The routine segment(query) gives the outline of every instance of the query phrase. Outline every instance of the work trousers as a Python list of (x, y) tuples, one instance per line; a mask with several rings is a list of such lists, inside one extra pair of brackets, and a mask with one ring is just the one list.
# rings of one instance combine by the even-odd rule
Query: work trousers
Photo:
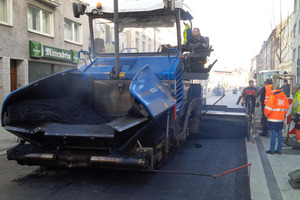
[(264, 108), (265, 106), (262, 102), (261, 106), (262, 112), (262, 120), (263, 130), (261, 134), (261, 135), (266, 136), (268, 135), (268, 125), (267, 118), (264, 114)]
[(275, 151), (276, 139), (276, 133), (278, 137), (278, 142), (276, 151), (281, 153), (283, 140), (282, 129), (272, 129), (272, 127), (270, 131), (271, 133), (270, 147), (270, 151), (274, 152)]

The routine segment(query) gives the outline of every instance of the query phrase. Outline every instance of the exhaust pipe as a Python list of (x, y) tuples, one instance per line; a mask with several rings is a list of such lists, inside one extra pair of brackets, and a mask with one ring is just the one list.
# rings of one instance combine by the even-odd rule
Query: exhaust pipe
[(27, 154), (24, 156), (26, 160), (38, 160), (49, 161), (54, 160), (55, 155), (54, 154), (50, 154), (36, 153), (29, 153), (31, 154)]
[(107, 165), (111, 165), (123, 167), (128, 167), (143, 168), (148, 165), (146, 159), (142, 158), (127, 158), (115, 157), (97, 156), (91, 156), (90, 161), (90, 163), (96, 164)]

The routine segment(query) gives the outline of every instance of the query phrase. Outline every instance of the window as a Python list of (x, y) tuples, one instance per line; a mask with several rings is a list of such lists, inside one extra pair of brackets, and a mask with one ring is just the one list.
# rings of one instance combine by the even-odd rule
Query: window
[(294, 39), (296, 36), (296, 30), (297, 24), (294, 25), (293, 34)]
[(0, 0), (0, 22), (1, 24), (12, 25), (12, 0)]
[(139, 32), (136, 32), (135, 34), (135, 38), (136, 48), (139, 49)]
[(296, 59), (300, 59), (300, 46), (298, 46), (298, 58)]
[(65, 19), (64, 22), (64, 36), (65, 40), (72, 42), (79, 43), (81, 43), (81, 33), (80, 35), (81, 29), (81, 25), (72, 21)]
[(144, 34), (143, 36), (142, 45), (142, 49), (144, 53), (146, 50), (146, 38)]
[[(139, 16), (120, 16), (120, 22), (122, 22), (122, 26), (119, 30), (119, 42), (121, 53), (133, 53), (135, 54), (142, 53), (141, 55), (148, 53), (165, 53), (163, 52), (157, 52), (156, 48), (154, 48), (155, 44), (157, 45), (163, 42), (164, 40), (164, 44), (169, 44), (172, 46), (177, 46), (177, 31), (175, 23), (171, 23), (166, 26), (164, 22), (169, 21), (176, 22), (175, 16), (162, 16), (162, 18), (158, 18), (155, 16), (149, 18), (149, 20), (145, 20), (145, 22), (138, 24), (136, 28), (132, 26), (132, 21), (139, 21)], [(113, 28), (109, 28), (114, 26), (114, 22), (112, 18), (107, 19), (100, 16), (97, 18), (93, 19), (91, 23), (92, 27), (93, 36), (92, 40), (96, 40), (106, 38), (102, 43), (101, 47), (102, 51), (98, 50), (98, 45), (93, 45), (96, 54), (100, 54), (113, 53), (115, 48), (114, 47), (114, 43), (110, 43), (109, 41), (113, 34)], [(106, 33), (107, 37), (104, 36), (101, 30), (103, 26), (107, 26), (105, 33)]]
[(296, 49), (293, 49), (293, 61), (295, 61), (296, 53)]
[(148, 52), (151, 52), (151, 39), (148, 39)]
[(31, 31), (51, 36), (53, 31), (52, 30), (52, 13), (48, 11), (40, 9), (40, 8), (30, 5), (28, 5), (28, 30)]

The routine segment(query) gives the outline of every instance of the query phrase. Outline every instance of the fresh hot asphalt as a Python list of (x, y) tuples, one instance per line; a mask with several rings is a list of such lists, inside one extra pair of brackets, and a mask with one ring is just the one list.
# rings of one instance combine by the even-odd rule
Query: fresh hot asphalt
[[(32, 200), (41, 199), (64, 199), (68, 200), (91, 199), (157, 199), (165, 200), (172, 199), (212, 199), (217, 200), (219, 199), (246, 200), (250, 199), (250, 190), (248, 172), (248, 167), (223, 175), (216, 179), (209, 176), (190, 175), (184, 174), (148, 173), (121, 171), (111, 171), (95, 169), (76, 169), (42, 170), (37, 167), (21, 166), (14, 161), (9, 161), (4, 157), (0, 157), (1, 162), (0, 169), (1, 173), (0, 178), (0, 185), (1, 199), (28, 199)], [(247, 164), (246, 150), (244, 138), (232, 139), (200, 139), (199, 134), (193, 134), (188, 139), (161, 168), (161, 170), (188, 172), (194, 172), (215, 175)]]

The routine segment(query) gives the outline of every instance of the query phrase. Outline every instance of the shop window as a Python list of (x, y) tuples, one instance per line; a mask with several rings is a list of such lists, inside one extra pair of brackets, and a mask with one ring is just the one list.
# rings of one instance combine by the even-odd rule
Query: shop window
[(52, 12), (47, 11), (31, 5), (28, 5), (28, 30), (31, 31), (42, 34), (51, 36), (53, 31), (52, 30)]
[(12, 25), (12, 0), (0, 0), (0, 24)]
[(81, 43), (80, 30), (81, 32), (81, 25), (70, 20), (66, 19), (64, 21), (64, 37), (66, 41), (77, 43)]
[(72, 68), (72, 66), (63, 66), (51, 64), (46, 63), (34, 62), (29, 61), (29, 83), (31, 83), (35, 81), (50, 75), (52, 74)]

